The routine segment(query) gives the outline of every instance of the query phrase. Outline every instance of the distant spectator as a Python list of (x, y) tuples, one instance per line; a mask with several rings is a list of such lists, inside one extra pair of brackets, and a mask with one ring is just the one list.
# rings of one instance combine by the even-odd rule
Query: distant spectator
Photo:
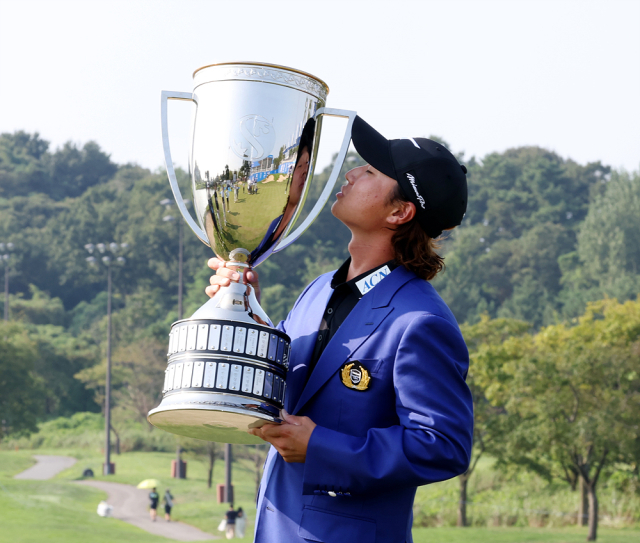
[(238, 515), (237, 511), (234, 510), (233, 504), (229, 504), (229, 510), (225, 513), (226, 525), (226, 538), (231, 539), (235, 537), (235, 529), (236, 519)]
[(154, 487), (149, 494), (150, 504), (150, 517), (152, 521), (156, 521), (157, 514), (157, 510), (159, 499), (159, 495)]
[(97, 514), (102, 517), (110, 517), (112, 513), (113, 509), (113, 507), (103, 500), (99, 504), (97, 508)]
[(166, 489), (163, 500), (164, 504), (165, 516), (165, 520), (170, 523), (171, 517), (171, 512), (173, 505), (173, 497), (171, 493), (170, 494), (170, 489)]
[(239, 507), (237, 511), (236, 526), (235, 530), (236, 532), (236, 537), (243, 538), (245, 534), (246, 522), (246, 516), (242, 508), (243, 507)]

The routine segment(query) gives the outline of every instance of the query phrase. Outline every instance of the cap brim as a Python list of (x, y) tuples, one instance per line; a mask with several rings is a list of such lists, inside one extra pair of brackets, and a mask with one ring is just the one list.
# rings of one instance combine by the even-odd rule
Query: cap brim
[(397, 179), (394, 165), (391, 158), (390, 147), (390, 142), (383, 136), (357, 115), (352, 126), (352, 140), (355, 148), (362, 158), (372, 166), (387, 176)]

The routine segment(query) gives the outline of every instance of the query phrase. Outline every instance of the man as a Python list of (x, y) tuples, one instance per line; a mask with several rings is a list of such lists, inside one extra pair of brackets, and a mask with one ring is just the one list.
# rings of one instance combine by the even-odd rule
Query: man
[[(467, 470), (471, 448), (473, 416), (471, 396), (465, 382), (469, 356), (454, 316), (428, 282), (443, 268), (443, 260), (435, 251), (435, 237), (461, 223), (467, 205), (466, 169), (440, 144), (423, 138), (388, 140), (357, 116), (351, 137), (357, 151), (370, 164), (350, 170), (331, 212), (348, 227), (353, 235), (348, 247), (351, 256), (338, 271), (322, 275), (305, 289), (284, 322), (278, 326), (293, 339), (282, 425), (269, 424), (250, 432), (271, 443), (259, 496), (256, 529), (256, 542), (411, 542), (412, 506), (417, 486), (451, 478)], [(223, 262), (211, 258), (209, 266), (218, 270), (206, 292), (210, 295), (240, 276)], [(257, 273), (247, 272), (244, 279), (257, 286)]]
[(171, 513), (173, 505), (174, 496), (170, 493), (170, 489), (166, 489), (163, 500), (164, 502), (165, 516), (165, 520), (170, 523), (171, 517)]
[(159, 494), (157, 492), (155, 486), (149, 494), (150, 506), (150, 516), (151, 520), (155, 522), (157, 517), (157, 510), (159, 498)]
[(236, 521), (238, 514), (235, 510), (233, 504), (229, 504), (229, 508), (225, 514), (226, 524), (225, 534), (227, 539), (231, 539), (235, 537), (235, 529)]

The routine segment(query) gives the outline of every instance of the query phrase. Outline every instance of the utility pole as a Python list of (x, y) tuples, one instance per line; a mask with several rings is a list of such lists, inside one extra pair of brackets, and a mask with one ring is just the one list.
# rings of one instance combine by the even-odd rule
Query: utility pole
[(232, 480), (232, 448), (231, 444), (225, 444), (225, 483), (224, 500), (226, 503), (233, 504), (234, 499), (233, 495)]
[[(91, 243), (84, 245), (85, 249), (91, 254), (97, 249), (100, 254), (104, 254), (107, 249), (111, 252), (113, 256), (105, 255), (100, 259), (107, 268), (107, 342), (106, 351), (107, 363), (105, 389), (105, 461), (103, 467), (103, 475), (115, 474), (115, 466), (111, 463), (111, 459), (110, 455), (111, 451), (110, 434), (111, 428), (111, 364), (112, 308), (112, 265), (114, 261), (120, 265), (124, 265), (126, 261), (124, 257), (120, 256), (115, 257), (116, 253), (127, 248), (128, 244), (124, 243), (120, 244), (113, 242), (108, 244), (100, 243), (95, 245)], [(97, 257), (92, 256), (85, 258), (91, 266), (95, 266), (98, 261)]]

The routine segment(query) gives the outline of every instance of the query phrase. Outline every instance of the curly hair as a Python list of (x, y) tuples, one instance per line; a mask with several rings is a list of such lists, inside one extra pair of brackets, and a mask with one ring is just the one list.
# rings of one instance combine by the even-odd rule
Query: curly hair
[[(416, 274), (420, 278), (428, 281), (433, 279), (437, 274), (445, 268), (444, 259), (435, 251), (440, 248), (440, 243), (435, 239), (430, 237), (422, 228), (415, 217), (410, 221), (396, 228), (391, 241), (394, 248), (396, 263), (405, 267)], [(400, 202), (409, 202), (401, 190), (398, 183), (389, 195), (389, 204)]]

